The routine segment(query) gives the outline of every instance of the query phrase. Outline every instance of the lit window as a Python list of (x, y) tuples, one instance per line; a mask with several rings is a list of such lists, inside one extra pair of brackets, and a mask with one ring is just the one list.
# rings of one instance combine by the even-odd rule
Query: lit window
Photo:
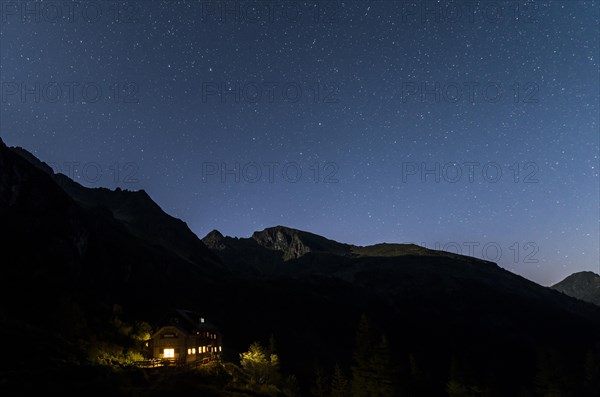
[(191, 349), (191, 354), (195, 355), (196, 353), (196, 349), (194, 348)]
[(165, 348), (163, 354), (164, 358), (174, 358), (174, 349), (172, 348)]
[(188, 347), (187, 352), (188, 355), (191, 354), (191, 348), (190, 350)]
[(222, 352), (222, 346), (219, 346), (219, 352)]
[(204, 354), (206, 351), (206, 346), (204, 346), (202, 348)]

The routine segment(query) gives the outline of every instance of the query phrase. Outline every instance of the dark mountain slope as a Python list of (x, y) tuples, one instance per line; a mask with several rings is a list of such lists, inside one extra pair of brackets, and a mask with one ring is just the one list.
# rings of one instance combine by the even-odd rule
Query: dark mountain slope
[(12, 148), (12, 150), (52, 177), (59, 186), (80, 205), (85, 208), (103, 207), (111, 211), (114, 218), (122, 223), (128, 231), (137, 237), (160, 246), (180, 256), (184, 259), (193, 263), (199, 261), (218, 263), (218, 259), (197, 237), (184, 222), (167, 214), (142, 190), (133, 192), (119, 189), (114, 191), (104, 188), (86, 188), (62, 174), (55, 174), (51, 168), (23, 148)]
[[(251, 238), (227, 238), (215, 229), (202, 240), (219, 255), (227, 266), (238, 271), (252, 269), (254, 275), (268, 279), (273, 278), (291, 277), (298, 279), (311, 280), (315, 277), (335, 279), (369, 292), (370, 295), (389, 302), (394, 307), (406, 309), (407, 303), (422, 306), (424, 302), (444, 308), (465, 320), (463, 310), (474, 311), (469, 306), (488, 312), (498, 311), (511, 326), (523, 327), (522, 321), (529, 321), (541, 315), (538, 322), (550, 324), (554, 319), (547, 313), (555, 311), (583, 321), (592, 321), (596, 326), (600, 324), (600, 312), (596, 307), (576, 301), (501, 268), (494, 263), (474, 258), (441, 251), (436, 251), (410, 244), (378, 244), (373, 246), (361, 247), (336, 242), (314, 234), (285, 227), (279, 226), (253, 233)], [(507, 301), (521, 302), (507, 311), (504, 307)], [(457, 301), (460, 305), (447, 307), (448, 302)], [(488, 306), (482, 306), (481, 301), (489, 300)], [(509, 317), (518, 317), (520, 321), (515, 321)], [(520, 311), (529, 313), (524, 316)], [(490, 299), (492, 295), (498, 300)]]

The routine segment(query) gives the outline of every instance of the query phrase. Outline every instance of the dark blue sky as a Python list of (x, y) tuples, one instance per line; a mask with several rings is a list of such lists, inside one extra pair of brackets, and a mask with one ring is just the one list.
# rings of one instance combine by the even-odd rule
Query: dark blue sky
[(22, 146), (88, 187), (144, 189), (169, 213), (186, 221), (200, 237), (215, 228), (228, 235), (247, 236), (256, 230), (280, 224), (311, 231), (339, 241), (363, 245), (379, 242), (411, 242), (486, 258), (542, 284), (552, 283), (577, 270), (599, 270), (599, 3), (590, 1), (506, 2), (300, 1), (87, 1), (69, 4), (62, 1), (0, 1), (2, 98), (0, 134), (7, 144)]

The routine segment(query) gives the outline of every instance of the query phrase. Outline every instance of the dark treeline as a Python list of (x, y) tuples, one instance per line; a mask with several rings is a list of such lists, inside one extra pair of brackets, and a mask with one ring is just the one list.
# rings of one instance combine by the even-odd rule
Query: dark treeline
[(382, 333), (363, 314), (358, 326), (354, 353), (351, 363), (337, 363), (329, 369), (315, 363), (314, 377), (309, 393), (314, 397), (378, 397), (411, 396), (488, 397), (498, 396), (543, 397), (557, 396), (590, 397), (600, 395), (600, 367), (598, 346), (590, 346), (588, 350), (566, 351), (551, 347), (538, 346), (512, 358), (491, 354), (478, 354), (474, 351), (440, 351), (438, 355), (431, 351), (411, 351), (410, 341), (392, 341), (396, 344), (404, 342), (404, 354), (394, 354), (398, 349), (392, 350), (387, 336)]

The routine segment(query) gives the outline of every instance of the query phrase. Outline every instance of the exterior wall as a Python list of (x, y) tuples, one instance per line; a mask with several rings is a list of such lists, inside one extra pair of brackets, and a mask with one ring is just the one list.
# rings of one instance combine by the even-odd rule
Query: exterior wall
[[(179, 360), (185, 360), (187, 355), (187, 347), (186, 340), (188, 336), (181, 330), (176, 327), (168, 326), (162, 328), (153, 336), (152, 345), (152, 354), (153, 358), (167, 359), (176, 361)], [(168, 349), (170, 348), (174, 349), (174, 358), (164, 358), (164, 349)]]
[[(199, 331), (194, 335), (189, 336), (186, 340), (186, 346), (187, 362), (192, 362), (201, 359), (212, 360), (219, 359), (222, 351), (221, 338), (217, 332), (213, 331)], [(190, 353), (188, 355), (188, 348)]]

